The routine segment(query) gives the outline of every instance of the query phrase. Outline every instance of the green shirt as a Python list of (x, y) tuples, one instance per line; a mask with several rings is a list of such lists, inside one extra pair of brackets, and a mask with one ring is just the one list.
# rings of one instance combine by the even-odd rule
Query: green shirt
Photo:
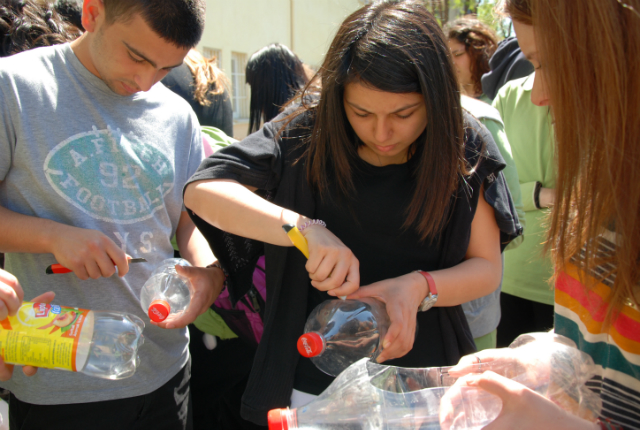
[(552, 287), (548, 282), (552, 275), (552, 266), (549, 256), (543, 255), (543, 244), (546, 239), (546, 222), (548, 211), (536, 209), (533, 196), (536, 182), (541, 182), (543, 187), (555, 189), (555, 179), (553, 155), (553, 138), (551, 120), (548, 108), (536, 106), (531, 102), (531, 91), (533, 84), (534, 74), (525, 78), (510, 81), (501, 88), (492, 105), (500, 112), (511, 148), (513, 157), (518, 173), (526, 221), (523, 243), (516, 249), (512, 249), (505, 253), (505, 263), (502, 291), (532, 301), (553, 305), (554, 299)]

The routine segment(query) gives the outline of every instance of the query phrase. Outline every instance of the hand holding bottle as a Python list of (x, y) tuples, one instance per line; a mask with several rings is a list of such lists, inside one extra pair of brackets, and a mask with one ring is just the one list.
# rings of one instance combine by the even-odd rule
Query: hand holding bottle
[(170, 315), (165, 321), (153, 324), (166, 329), (180, 328), (185, 327), (196, 319), (200, 315), (210, 308), (224, 288), (225, 276), (221, 269), (214, 267), (207, 268), (197, 267), (177, 266), (176, 269), (178, 274), (188, 279), (192, 286), (191, 302), (184, 312), (180, 314)]
[(484, 350), (462, 358), (459, 364), (448, 371), (451, 377), (460, 377), (441, 401), (440, 420), (443, 429), (458, 428), (461, 422), (469, 419), (469, 412), (460, 406), (460, 394), (468, 390), (480, 390), (486, 400), (489, 395), (499, 407), (495, 412), (495, 420), (487, 429), (528, 428), (568, 429), (588, 428), (597, 417), (602, 406), (600, 398), (585, 385), (594, 376), (595, 366), (591, 357), (577, 349), (570, 339), (551, 333), (532, 333), (519, 336), (508, 348)]
[[(11, 286), (20, 288), (20, 300), (17, 308), (7, 315), (15, 315), (22, 303), (23, 295), (22, 291), (16, 278), (11, 275), (7, 272), (0, 270), (0, 286), (4, 290), (5, 286)], [(6, 364), (2, 356), (0, 354), (0, 381), (6, 381), (12, 378), (14, 368), (14, 364)], [(32, 300), (33, 302), (50, 303), (55, 299), (55, 292), (47, 292), (38, 296)], [(32, 366), (22, 366), (22, 370), (25, 375), (30, 377), (35, 375), (39, 368)], [(6, 317), (1, 319), (3, 320), (7, 317)]]
[(374, 297), (385, 303), (387, 311), (391, 324), (382, 344), (383, 350), (376, 360), (380, 363), (387, 360), (404, 356), (412, 349), (415, 338), (416, 328), (416, 317), (419, 305), (428, 293), (428, 286), (423, 277), (418, 273), (413, 272), (399, 277), (381, 281), (362, 287), (356, 292), (348, 296), (348, 299), (354, 299), (358, 300), (367, 297)]
[[(547, 430), (595, 430), (601, 428), (597, 424), (587, 421), (564, 410), (544, 396), (517, 382), (490, 371), (481, 374), (471, 375), (460, 378), (448, 393), (457, 393), (456, 388), (463, 387), (478, 388), (499, 398), (502, 405), (501, 411), (495, 420), (483, 428), (487, 430), (510, 430), (516, 428), (522, 430), (535, 430), (543, 428)], [(446, 395), (442, 400), (441, 413), (441, 429), (446, 430), (462, 427), (448, 406), (451, 404)]]

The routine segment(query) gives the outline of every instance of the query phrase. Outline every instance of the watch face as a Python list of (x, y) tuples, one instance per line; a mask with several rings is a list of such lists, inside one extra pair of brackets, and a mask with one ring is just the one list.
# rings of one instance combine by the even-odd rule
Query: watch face
[(432, 295), (434, 294), (429, 293), (426, 298), (422, 301), (419, 307), (419, 311), (423, 312), (428, 310), (432, 307), (433, 307), (437, 300), (437, 295)]

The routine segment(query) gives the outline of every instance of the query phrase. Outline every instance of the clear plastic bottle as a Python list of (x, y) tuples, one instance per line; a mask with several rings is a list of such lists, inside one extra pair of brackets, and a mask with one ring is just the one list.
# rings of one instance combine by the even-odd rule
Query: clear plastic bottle
[(148, 314), (150, 319), (155, 322), (162, 322), (170, 315), (180, 313), (187, 309), (190, 303), (192, 291), (192, 285), (188, 279), (178, 274), (175, 268), (176, 265), (186, 266), (190, 266), (189, 262), (183, 259), (170, 258), (163, 261), (152, 273), (141, 289), (140, 298), (141, 308)]
[(374, 298), (367, 298), (360, 300), (329, 300), (322, 303), (315, 308), (309, 316), (304, 328), (304, 334), (299, 339), (297, 345), (300, 354), (311, 359), (318, 369), (332, 376), (336, 376), (353, 363), (363, 358), (367, 357), (373, 360), (378, 356), (382, 348), (382, 342), (390, 324), (384, 303)]
[[(440, 429), (439, 416), (440, 403), (447, 390), (440, 382), (441, 378), (432, 371), (425, 369), (406, 369), (378, 364), (363, 358), (341, 373), (321, 395), (306, 405), (293, 409), (288, 408), (271, 410), (268, 415), (269, 430), (291, 430), (295, 429), (314, 430), (361, 430)], [(465, 430), (480, 429), (482, 425), (463, 427)], [(484, 420), (480, 424), (488, 424), (490, 420)], [(463, 398), (462, 402), (467, 404), (467, 398)], [(501, 409), (499, 404), (496, 415)]]
[(134, 374), (139, 362), (138, 349), (143, 343), (144, 322), (137, 316), (115, 311), (94, 311), (41, 303), (23, 302), (17, 314), (0, 322), (0, 342), (3, 346), (2, 355), (6, 363), (80, 372), (91, 376), (115, 380), (129, 377)]
[(390, 430), (409, 429), (478, 430), (484, 428), (498, 417), (502, 409), (502, 402), (500, 398), (477, 387), (467, 385), (467, 374), (477, 374), (490, 370), (522, 384), (548, 399), (567, 412), (592, 422), (599, 416), (602, 408), (602, 400), (586, 385), (596, 373), (597, 369), (591, 357), (572, 346), (555, 334), (537, 339), (519, 337), (510, 347), (499, 350), (491, 361), (466, 365), (464, 373), (451, 367), (403, 368), (374, 363), (366, 358), (358, 361), (341, 373), (322, 394), (304, 406), (293, 409), (273, 409), (268, 413), (269, 430), (291, 430), (295, 429), (316, 430)]

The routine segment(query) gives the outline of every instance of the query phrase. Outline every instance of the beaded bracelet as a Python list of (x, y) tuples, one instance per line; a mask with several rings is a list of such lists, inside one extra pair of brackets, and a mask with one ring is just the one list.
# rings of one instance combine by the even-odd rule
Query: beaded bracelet
[(321, 220), (316, 219), (305, 222), (301, 227), (297, 229), (301, 232), (302, 232), (307, 228), (313, 225), (318, 225), (323, 227), (326, 228), (326, 223)]

